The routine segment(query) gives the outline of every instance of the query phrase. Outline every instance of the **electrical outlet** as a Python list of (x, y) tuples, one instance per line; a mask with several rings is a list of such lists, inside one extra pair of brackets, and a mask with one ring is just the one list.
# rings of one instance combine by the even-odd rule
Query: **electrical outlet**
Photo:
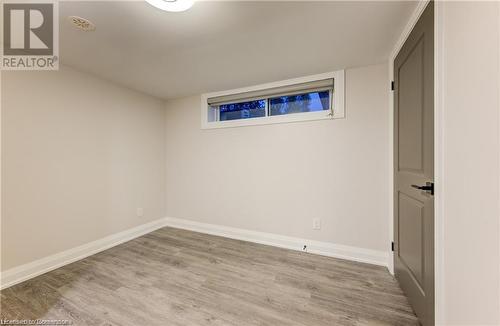
[(143, 209), (144, 208), (138, 208), (137, 207), (136, 212), (137, 217), (143, 217), (144, 214)]
[(321, 228), (321, 219), (317, 218), (314, 218), (313, 221), (313, 230), (320, 230)]

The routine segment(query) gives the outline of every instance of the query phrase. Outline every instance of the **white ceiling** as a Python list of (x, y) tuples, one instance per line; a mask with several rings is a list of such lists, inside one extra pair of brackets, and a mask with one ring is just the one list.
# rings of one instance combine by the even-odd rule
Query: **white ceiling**
[[(416, 2), (401, 1), (375, 2), (274, 2), (260, 1), (256, 2), (240, 1), (198, 2), (188, 11), (181, 13), (169, 13), (161, 11), (142, 1), (71, 1), (60, 3), (60, 57), (62, 63), (157, 97), (167, 99), (213, 91), (224, 90), (335, 70), (384, 62), (387, 58), (402, 30), (416, 6)], [(98, 27), (94, 32), (82, 32), (71, 26), (66, 17), (71, 15), (81, 16), (90, 20)]]

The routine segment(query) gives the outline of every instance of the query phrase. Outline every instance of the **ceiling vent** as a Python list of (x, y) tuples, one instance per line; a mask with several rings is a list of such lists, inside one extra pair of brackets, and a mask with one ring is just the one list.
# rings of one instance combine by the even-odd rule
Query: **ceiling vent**
[(94, 24), (88, 20), (87, 19), (76, 16), (69, 16), (68, 19), (73, 26), (80, 30), (85, 31), (94, 31), (96, 28)]

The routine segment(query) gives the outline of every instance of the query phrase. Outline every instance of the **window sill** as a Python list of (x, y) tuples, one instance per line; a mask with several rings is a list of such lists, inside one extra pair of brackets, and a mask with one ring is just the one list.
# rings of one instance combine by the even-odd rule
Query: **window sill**
[(253, 126), (284, 123), (303, 122), (319, 120), (331, 120), (340, 118), (344, 117), (336, 116), (332, 116), (330, 111), (322, 111), (320, 112), (316, 112), (298, 113), (285, 115), (254, 118), (239, 120), (221, 121), (204, 123), (202, 126), (202, 129), (212, 129), (227, 128), (249, 126)]

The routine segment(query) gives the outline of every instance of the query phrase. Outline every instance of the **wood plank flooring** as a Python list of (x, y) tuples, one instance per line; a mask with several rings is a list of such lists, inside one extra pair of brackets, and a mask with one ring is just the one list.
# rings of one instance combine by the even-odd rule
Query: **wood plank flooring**
[(272, 325), (418, 325), (417, 319), (393, 277), (382, 267), (331, 258), (171, 228), (164, 228), (4, 290), (0, 294), (2, 319), (49, 319), (70, 320), (73, 325), (131, 325), (136, 326), (167, 325)]

